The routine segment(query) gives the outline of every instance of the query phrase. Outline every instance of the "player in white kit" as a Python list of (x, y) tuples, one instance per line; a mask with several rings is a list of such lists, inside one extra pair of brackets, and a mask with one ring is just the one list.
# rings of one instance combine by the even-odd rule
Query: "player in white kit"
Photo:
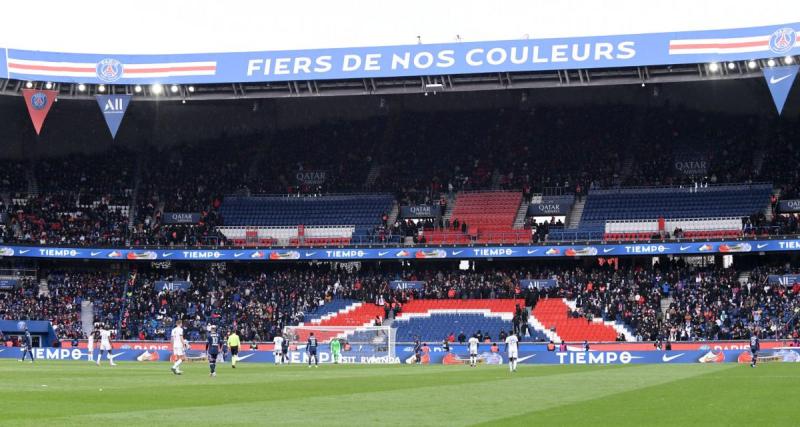
[(113, 356), (111, 353), (112, 349), (111, 338), (112, 331), (104, 325), (100, 328), (100, 337), (101, 341), (100, 346), (100, 351), (98, 355), (97, 364), (99, 367), (103, 354), (105, 353), (110, 365), (115, 367), (116, 365), (113, 360)]
[(506, 347), (509, 360), (509, 368), (511, 372), (515, 372), (517, 367), (518, 351), (518, 337), (514, 334), (510, 334), (505, 340)]
[(468, 341), (469, 356), (470, 362), (470, 367), (476, 367), (477, 363), (478, 349), (479, 341), (477, 337), (473, 335)]
[(95, 338), (95, 332), (94, 325), (88, 336), (87, 345), (87, 357), (88, 361), (93, 362), (94, 362), (94, 358), (93, 356), (94, 352)]
[(186, 343), (183, 336), (182, 320), (177, 320), (175, 326), (171, 332), (171, 339), (173, 347), (173, 353), (176, 359), (176, 360), (171, 369), (175, 375), (180, 375), (183, 373), (179, 368), (180, 364), (185, 360), (185, 353)]
[(276, 335), (273, 340), (274, 346), (274, 354), (275, 364), (282, 364), (282, 350), (284, 339), (281, 335)]

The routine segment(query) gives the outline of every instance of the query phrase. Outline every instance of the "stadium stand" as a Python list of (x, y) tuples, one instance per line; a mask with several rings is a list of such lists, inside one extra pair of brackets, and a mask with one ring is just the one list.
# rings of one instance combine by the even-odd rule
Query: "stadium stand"
[[(570, 232), (587, 235), (596, 240), (603, 238), (618, 240), (648, 239), (659, 233), (661, 238), (679, 229), (686, 238), (728, 237), (740, 235), (743, 219), (767, 209), (772, 188), (771, 184), (745, 184), (739, 185), (727, 184), (718, 186), (682, 187), (626, 188), (606, 190), (591, 190), (587, 198), (578, 229)], [(570, 231), (550, 232), (551, 240), (563, 239)], [(660, 224), (659, 217), (670, 225)], [(651, 230), (653, 223), (656, 230)]]
[(561, 340), (568, 342), (579, 342), (585, 340), (596, 342), (603, 342), (616, 341), (620, 334), (611, 326), (601, 323), (594, 322), (585, 318), (576, 318), (569, 315), (572, 311), (565, 301), (558, 299), (540, 299), (531, 314), (548, 329), (556, 333)]
[[(794, 171), (798, 154), (788, 143), (797, 133), (791, 122), (767, 125), (753, 116), (697, 112), (681, 108), (616, 106), (599, 110), (588, 107), (470, 111), (403, 112), (361, 121), (330, 120), (300, 128), (282, 129), (268, 132), (250, 130), (203, 140), (139, 150), (115, 147), (98, 153), (41, 155), (21, 161), (5, 160), (0, 178), (3, 242), (73, 245), (158, 245), (203, 246), (232, 244), (217, 227), (344, 226), (355, 228), (348, 242), (346, 232), (295, 240), (288, 245), (341, 245), (351, 243), (399, 244), (404, 236), (425, 244), (518, 243), (571, 240), (643, 239), (651, 228), (607, 231), (605, 222), (707, 219), (699, 229), (680, 227), (685, 238), (733, 237), (736, 230), (714, 224), (722, 218), (743, 218), (746, 235), (796, 233), (796, 214), (764, 215), (774, 186), (777, 200), (797, 196), (800, 180)], [(516, 208), (533, 200), (535, 193), (585, 204), (576, 229), (557, 223), (528, 223), (526, 229), (514, 228)], [(264, 201), (248, 205), (249, 212), (230, 213), (264, 194), (325, 197), (328, 213), (300, 214), (288, 200), (283, 217), (270, 216)], [(384, 224), (395, 204), (441, 203), (446, 209), (446, 218), (418, 223), (394, 219)], [(165, 212), (195, 213), (201, 217), (197, 224), (166, 224), (162, 217)], [(350, 197), (335, 193), (372, 191), (351, 206), (331, 200)], [(280, 239), (256, 230), (257, 242), (272, 246)], [(703, 163), (699, 173), (676, 166), (687, 162)], [(304, 173), (325, 175), (325, 180), (303, 180)], [(643, 144), (643, 128), (631, 128), (630, 123), (648, 123)], [(371, 208), (367, 199), (382, 199), (380, 208)], [(403, 141), (400, 152), (384, 149)], [(322, 149), (331, 140), (341, 149)], [(241, 228), (233, 234), (241, 245)], [(488, 140), (494, 149), (485, 150)]]
[[(311, 197), (228, 197), (219, 209), (227, 227), (221, 230), (226, 237), (240, 244), (247, 244), (247, 232), (255, 229), (258, 245), (269, 245), (273, 243), (295, 245), (301, 243), (312, 245), (349, 243), (351, 238), (370, 235), (376, 226), (380, 224), (381, 216), (392, 209), (393, 200), (390, 195), (376, 194), (372, 195), (346, 195)], [(286, 228), (269, 228), (282, 226)]]
[[(122, 327), (122, 339), (164, 339), (177, 316), (183, 316), (188, 337), (195, 340), (202, 338), (207, 324), (236, 325), (244, 341), (267, 341), (287, 326), (300, 324), (352, 328), (372, 324), (377, 319), (393, 319), (398, 342), (418, 336), (427, 341), (439, 341), (453, 333), (471, 335), (480, 330), (496, 339), (501, 331), (527, 329), (526, 340), (556, 339), (571, 342), (626, 339), (682, 341), (716, 339), (738, 339), (748, 337), (750, 327), (756, 325), (778, 336), (796, 337), (800, 320), (800, 284), (766, 283), (767, 275), (798, 273), (785, 267), (761, 267), (749, 272), (732, 269), (691, 267), (679, 261), (659, 266), (540, 269), (532, 271), (521, 265), (471, 272), (444, 270), (416, 270), (404, 276), (426, 282), (421, 291), (392, 291), (386, 284), (399, 276), (395, 273), (374, 271), (348, 272), (319, 267), (286, 267), (269, 270), (197, 268), (166, 271), (143, 269), (134, 275), (106, 269), (53, 271), (42, 275), (49, 291), (43, 294), (40, 280), (24, 280), (17, 288), (0, 292), (0, 319), (51, 320), (60, 339), (84, 336), (80, 307), (90, 300), (96, 321)], [(190, 292), (154, 292), (153, 281), (188, 277), (192, 281)], [(519, 279), (553, 277), (558, 285), (550, 289), (520, 289)], [(515, 316), (517, 303), (532, 310), (529, 320)]]
[(527, 322), (527, 312), (521, 316), (524, 300), (506, 299), (461, 299), (457, 300), (414, 300), (403, 305), (401, 312), (391, 325), (397, 329), (397, 340), (411, 342), (418, 338), (427, 341), (440, 341), (452, 335), (465, 333), (471, 335), (480, 331), (484, 337), (489, 336), (497, 341), (501, 332), (524, 331), (523, 340), (545, 341), (545, 336), (539, 331), (528, 331)]

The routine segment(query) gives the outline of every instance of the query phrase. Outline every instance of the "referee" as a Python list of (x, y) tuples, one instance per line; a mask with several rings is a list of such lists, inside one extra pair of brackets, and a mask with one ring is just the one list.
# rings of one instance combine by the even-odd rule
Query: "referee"
[(232, 368), (236, 368), (236, 364), (238, 357), (238, 352), (240, 343), (240, 339), (235, 330), (230, 333), (227, 340), (227, 343), (231, 353), (231, 358)]

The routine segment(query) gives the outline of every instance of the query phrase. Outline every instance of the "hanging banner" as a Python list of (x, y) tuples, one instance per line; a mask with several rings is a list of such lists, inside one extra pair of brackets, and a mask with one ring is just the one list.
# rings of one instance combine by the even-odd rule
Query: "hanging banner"
[(779, 114), (781, 114), (782, 110), (800, 66), (796, 65), (790, 65), (792, 66), (772, 67), (764, 68), (762, 71), (768, 87), (772, 96)]
[(18, 284), (18, 279), (14, 278), (0, 278), (0, 290), (13, 290)]
[(792, 199), (788, 200), (781, 200), (779, 203), (779, 211), (782, 213), (795, 213), (800, 212), (800, 199)]
[(709, 162), (703, 154), (687, 153), (683, 153), (676, 155), (674, 162), (674, 170), (688, 176), (702, 176), (708, 174)]
[(198, 224), (201, 219), (201, 213), (169, 212), (164, 212), (162, 216), (162, 224)]
[(415, 290), (422, 291), (425, 285), (425, 281), (416, 281), (398, 280), (394, 280), (389, 283), (391, 290)]
[(524, 289), (531, 290), (535, 288), (538, 289), (548, 289), (553, 288), (557, 286), (557, 280), (553, 279), (532, 279), (524, 279), (520, 281), (520, 286)]
[(191, 281), (177, 280), (179, 281), (156, 281), (155, 283), (154, 290), (157, 292), (177, 292), (179, 291), (184, 292), (188, 291), (191, 287)]
[(528, 206), (527, 211), (527, 216), (544, 216), (563, 215), (567, 215), (572, 207), (572, 203), (552, 202), (543, 202), (541, 203), (533, 203)]
[(23, 89), (22, 92), (32, 121), (37, 135), (39, 135), (44, 121), (56, 97), (58, 92), (54, 90)]
[(296, 173), (296, 177), (298, 184), (305, 185), (320, 185), (324, 184), (327, 180), (327, 171), (312, 170), (314, 171), (299, 171)]
[(438, 205), (412, 205), (408, 206), (400, 206), (400, 217), (405, 218), (438, 218), (441, 214), (441, 207)]
[(788, 286), (793, 285), (800, 282), (800, 275), (794, 274), (787, 274), (785, 275), (768, 275), (767, 282), (770, 284), (779, 284), (784, 286)]
[[(586, 36), (580, 35), (552, 38), (519, 37), (503, 40), (454, 41), (446, 43), (390, 45), (240, 52), (151, 55), (69, 53), (7, 48), (5, 58), (9, 78), (25, 81), (46, 81), (97, 84), (209, 84), (346, 79), (363, 79), (431, 75), (446, 75), (605, 68), (758, 60), (800, 54), (800, 45), (796, 41), (800, 22), (787, 22), (779, 25), (716, 30)], [(565, 29), (563, 33), (568, 34), (575, 30)]]
[(115, 137), (127, 108), (131, 98), (131, 95), (118, 95), (98, 95), (96, 96), (98, 104), (102, 112), (113, 138)]

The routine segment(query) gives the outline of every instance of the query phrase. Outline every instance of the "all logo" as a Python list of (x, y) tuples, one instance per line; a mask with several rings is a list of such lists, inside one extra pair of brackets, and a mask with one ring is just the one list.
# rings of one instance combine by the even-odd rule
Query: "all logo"
[(121, 78), (124, 70), (122, 64), (116, 59), (107, 58), (100, 61), (96, 67), (96, 73), (99, 80), (109, 83), (114, 82)]
[(124, 114), (125, 107), (124, 106), (124, 99), (120, 97), (116, 98), (111, 98), (107, 99), (104, 108), (104, 112)]
[(47, 106), (48, 100), (47, 95), (41, 92), (35, 92), (31, 97), (31, 103), (32, 107), (36, 110), (43, 110)]
[(774, 31), (770, 38), (770, 50), (776, 53), (785, 53), (789, 51), (794, 47), (796, 39), (796, 33), (794, 29), (790, 28), (782, 28)]

